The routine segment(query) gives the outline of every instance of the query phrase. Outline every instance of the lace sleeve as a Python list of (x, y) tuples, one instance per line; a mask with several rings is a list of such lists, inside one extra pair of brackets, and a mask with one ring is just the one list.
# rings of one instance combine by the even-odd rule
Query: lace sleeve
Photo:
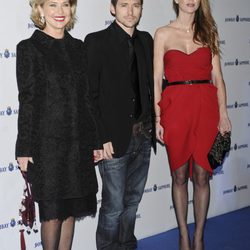
[(31, 50), (29, 45), (30, 45), (27, 41), (23, 41), (17, 45), (16, 69), (16, 73), (18, 89), (19, 108), (18, 123), (18, 132), (16, 146), (16, 157), (27, 156), (31, 156), (31, 145), (32, 123), (33, 104), (34, 94), (34, 85), (36, 76), (34, 70), (35, 66), (33, 62), (32, 63), (32, 58), (34, 55)]

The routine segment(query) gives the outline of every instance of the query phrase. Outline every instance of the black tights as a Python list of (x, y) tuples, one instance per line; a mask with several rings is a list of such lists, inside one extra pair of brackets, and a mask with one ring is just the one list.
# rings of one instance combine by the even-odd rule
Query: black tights
[(43, 250), (70, 250), (72, 245), (73, 238), (74, 232), (75, 219), (72, 217), (70, 217), (65, 220), (59, 220), (55, 219), (47, 221), (42, 221), (41, 226), (41, 236), (43, 248)]
[[(195, 231), (193, 241), (192, 250), (204, 250), (203, 235), (205, 223), (207, 215), (210, 197), (209, 177), (209, 173), (194, 162), (193, 165), (193, 194), (195, 226)], [(189, 250), (191, 249), (188, 231), (187, 222), (188, 200), (188, 177), (189, 173), (188, 162), (172, 173), (172, 196), (174, 204), (176, 216), (180, 234), (180, 250)]]

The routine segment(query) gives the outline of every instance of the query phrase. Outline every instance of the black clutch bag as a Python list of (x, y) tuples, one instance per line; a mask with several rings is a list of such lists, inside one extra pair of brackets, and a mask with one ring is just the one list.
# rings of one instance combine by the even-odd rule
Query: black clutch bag
[(223, 136), (219, 131), (210, 150), (208, 154), (208, 160), (210, 164), (212, 169), (216, 169), (219, 166), (221, 166), (225, 157), (226, 153), (230, 151), (231, 143), (231, 132), (226, 132)]

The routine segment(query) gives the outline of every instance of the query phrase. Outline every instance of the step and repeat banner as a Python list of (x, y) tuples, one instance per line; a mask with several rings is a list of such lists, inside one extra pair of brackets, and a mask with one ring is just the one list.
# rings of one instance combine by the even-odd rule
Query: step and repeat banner
[[(228, 110), (233, 126), (231, 150), (223, 165), (211, 178), (211, 199), (209, 213), (209, 217), (215, 216), (245, 207), (250, 205), (250, 106), (250, 0), (212, 0), (211, 4), (214, 16), (218, 25), (222, 55), (221, 60), (222, 69), (227, 88), (228, 104)], [(14, 151), (17, 131), (18, 97), (15, 72), (16, 50), (16, 44), (21, 40), (30, 37), (35, 28), (29, 17), (31, 9), (27, 0), (4, 1), (1, 6), (0, 25), (0, 250), (20, 250), (19, 235), (19, 216), (18, 212), (22, 196), (23, 182), (15, 160)], [(136, 235), (139, 239), (172, 229), (177, 226), (171, 196), (171, 180), (167, 156), (164, 147), (158, 145), (158, 151), (157, 155), (152, 154), (149, 176), (145, 189), (144, 195), (137, 214)], [(79, 0), (77, 11), (78, 21), (71, 34), (76, 37), (82, 39), (90, 32), (106, 28), (114, 20), (109, 11), (110, 0)], [(145, 0), (142, 19), (138, 28), (149, 31), (153, 36), (157, 27), (165, 25), (175, 18), (174, 12), (172, 8), (172, 1), (160, 0)], [(87, 218), (77, 221), (73, 249), (95, 250), (95, 233), (98, 214), (95, 218)], [(25, 232), (27, 250), (42, 249), (40, 238), (40, 232)], [(190, 182), (189, 210), (188, 221), (193, 223), (192, 186)], [(99, 207), (101, 202), (101, 180), (97, 171), (100, 188), (98, 195)]]

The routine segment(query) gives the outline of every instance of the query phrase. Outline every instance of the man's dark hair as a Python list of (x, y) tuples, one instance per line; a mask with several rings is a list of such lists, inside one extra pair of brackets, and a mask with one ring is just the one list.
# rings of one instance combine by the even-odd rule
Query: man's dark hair
[[(111, 4), (115, 7), (116, 7), (118, 0), (111, 0)], [(143, 5), (143, 0), (141, 0), (141, 4)]]

